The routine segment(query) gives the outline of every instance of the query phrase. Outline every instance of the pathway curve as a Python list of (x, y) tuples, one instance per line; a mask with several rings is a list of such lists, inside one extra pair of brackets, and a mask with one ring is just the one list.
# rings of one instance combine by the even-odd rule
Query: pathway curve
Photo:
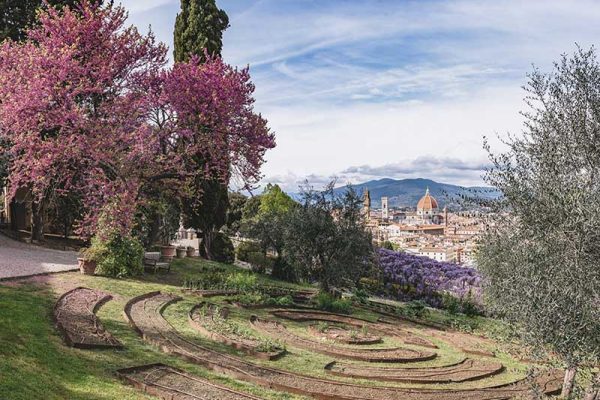
[(49, 249), (16, 241), (0, 234), (0, 280), (43, 274), (73, 270), (77, 270), (77, 253), (73, 251), (64, 251)]

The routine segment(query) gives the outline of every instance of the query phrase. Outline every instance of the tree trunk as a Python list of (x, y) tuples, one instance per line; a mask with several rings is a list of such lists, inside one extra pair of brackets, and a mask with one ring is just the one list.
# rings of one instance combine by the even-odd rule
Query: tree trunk
[(600, 400), (600, 372), (598, 372), (595, 376), (590, 387), (587, 389), (585, 395), (584, 400)]
[(215, 233), (213, 230), (206, 230), (203, 234), (204, 249), (205, 251), (206, 259), (211, 260), (213, 260), (213, 256), (212, 251), (213, 240)]
[(43, 201), (38, 202), (31, 202), (31, 238), (32, 242), (38, 242), (44, 240), (44, 217), (45, 207)]
[(577, 366), (569, 366), (566, 370), (562, 389), (561, 393), (561, 397), (566, 399), (570, 397), (572, 393), (575, 382), (575, 377), (577, 370)]

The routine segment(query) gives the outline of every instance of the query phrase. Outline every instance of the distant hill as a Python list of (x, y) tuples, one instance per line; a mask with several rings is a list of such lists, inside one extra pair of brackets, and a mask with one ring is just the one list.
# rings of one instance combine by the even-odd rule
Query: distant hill
[[(370, 191), (373, 209), (380, 207), (380, 198), (387, 195), (390, 207), (416, 207), (418, 201), (425, 193), (428, 187), (432, 196), (438, 201), (440, 209), (446, 205), (451, 209), (461, 208), (460, 204), (461, 198), (467, 197), (471, 198), (475, 197), (480, 198), (491, 199), (498, 198), (500, 194), (496, 189), (488, 187), (464, 187), (455, 185), (436, 182), (428, 179), (408, 179), (398, 180), (387, 178), (384, 179), (374, 180), (355, 185), (351, 185), (361, 196), (365, 188)], [(336, 193), (344, 193), (346, 185), (335, 189)]]

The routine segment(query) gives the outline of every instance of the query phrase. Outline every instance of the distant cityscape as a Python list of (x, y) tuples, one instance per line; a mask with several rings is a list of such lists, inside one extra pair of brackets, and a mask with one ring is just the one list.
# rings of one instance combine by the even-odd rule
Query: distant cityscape
[(404, 251), (411, 254), (428, 257), (441, 262), (451, 262), (472, 267), (477, 265), (474, 257), (478, 239), (485, 229), (485, 225), (481, 211), (462, 211), (450, 212), (447, 206), (440, 210), (438, 202), (431, 194), (428, 187), (424, 194), (414, 207), (390, 207), (388, 197), (381, 197), (378, 208), (372, 208), (373, 202), (369, 189), (364, 190), (364, 213), (367, 225), (375, 240), (381, 243), (386, 241), (391, 243), (395, 249)]

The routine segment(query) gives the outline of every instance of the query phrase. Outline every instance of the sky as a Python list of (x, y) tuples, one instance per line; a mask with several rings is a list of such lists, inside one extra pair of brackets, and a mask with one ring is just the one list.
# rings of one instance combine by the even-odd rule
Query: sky
[[(442, 182), (469, 186), (482, 184), (482, 171), (489, 163), (483, 148), (483, 137), (488, 137), (494, 151), (503, 151), (501, 139), (509, 133), (520, 134), (523, 122), (519, 112), (525, 110), (523, 86), (534, 67), (551, 72), (553, 62), (564, 53), (572, 53), (578, 45), (586, 49), (600, 40), (600, 1), (509, 0), (505, 1), (353, 0), (217, 0), (217, 5), (229, 14), (231, 27), (224, 34), (223, 58), (227, 63), (242, 67), (249, 65), (255, 88), (256, 110), (266, 117), (277, 138), (277, 147), (267, 153), (263, 183), (278, 183), (286, 190), (293, 191), (306, 179), (318, 186), (334, 178), (341, 184), (384, 178), (428, 178)], [(172, 47), (173, 24), (179, 8), (179, 0), (120, 0), (130, 12), (130, 21), (144, 31), (150, 26), (160, 40)]]

